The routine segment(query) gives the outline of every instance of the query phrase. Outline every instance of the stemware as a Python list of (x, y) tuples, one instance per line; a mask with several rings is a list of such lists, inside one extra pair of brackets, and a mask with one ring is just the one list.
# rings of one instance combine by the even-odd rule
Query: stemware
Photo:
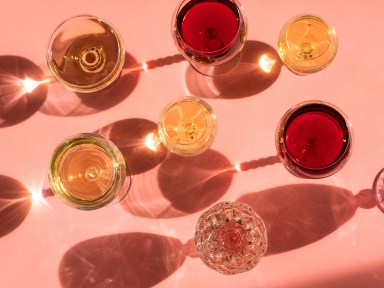
[(116, 146), (109, 140), (95, 133), (82, 133), (70, 137), (61, 142), (54, 151), (50, 164), (49, 175), (49, 182), (54, 193), (65, 203), (72, 207), (83, 210), (90, 210), (97, 209), (112, 203), (116, 203), (122, 199), (128, 192), (131, 182), (131, 176), (125, 164), (124, 157)]
[(384, 169), (382, 169), (376, 177), (373, 186), (373, 190), (375, 202), (376, 202), (376, 206), (384, 213)]
[(51, 37), (47, 54), (47, 63), (54, 77), (67, 88), (76, 92), (87, 93), (98, 91), (107, 87), (115, 82), (120, 75), (123, 67), (125, 57), (125, 52), (122, 38), (117, 30), (112, 24), (105, 20), (95, 16), (87, 15), (80, 15), (68, 19), (61, 23), (56, 29)]
[(293, 18), (284, 25), (278, 37), (278, 52), (285, 66), (293, 72), (300, 75), (305, 75), (317, 72), (323, 69), (330, 64), (336, 55), (338, 44), (336, 32), (333, 26), (319, 17), (312, 15), (300, 15), (300, 16)]
[(215, 113), (209, 104), (202, 100), (192, 96), (188, 96), (171, 102), (163, 109), (158, 122), (158, 134), (161, 141), (168, 150), (176, 154), (183, 156), (193, 156), (201, 153), (205, 151), (210, 147), (214, 140), (217, 132), (217, 121)]
[(216, 76), (224, 74), (233, 69), (237, 64), (240, 57), (240, 53), (244, 46), (247, 32), (246, 21), (244, 10), (241, 5), (237, 0), (182, 0), (178, 5), (174, 13), (172, 20), (172, 34), (178, 49), (190, 63), (195, 70), (204, 75), (209, 76)]
[(352, 126), (342, 111), (333, 105), (323, 101), (314, 100), (299, 103), (287, 111), (281, 119), (277, 126), (275, 143), (279, 157), (286, 169), (294, 175), (303, 178), (321, 178), (329, 176), (340, 170), (347, 163), (352, 151)]
[(209, 267), (223, 274), (235, 274), (248, 271), (255, 267), (267, 250), (267, 235), (265, 225), (261, 217), (248, 205), (240, 202), (222, 202), (215, 205), (201, 215), (197, 223), (194, 240), (197, 252), (202, 261)]

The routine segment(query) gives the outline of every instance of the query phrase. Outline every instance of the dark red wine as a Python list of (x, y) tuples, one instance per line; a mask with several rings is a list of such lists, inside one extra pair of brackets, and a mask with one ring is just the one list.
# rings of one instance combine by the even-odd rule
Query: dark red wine
[(198, 1), (192, 1), (182, 8), (177, 19), (179, 29), (184, 42), (189, 46), (198, 51), (207, 52), (213, 52), (218, 51), (224, 48), (230, 48), (239, 30), (239, 16), (238, 11), (233, 2), (225, 0), (223, 1), (202, 0)]
[(300, 165), (312, 169), (323, 169), (333, 164), (342, 156), (346, 149), (349, 140), (347, 124), (343, 118), (338, 112), (327, 106), (313, 104), (302, 108), (292, 115), (286, 126), (284, 139), (287, 151), (293, 160)]

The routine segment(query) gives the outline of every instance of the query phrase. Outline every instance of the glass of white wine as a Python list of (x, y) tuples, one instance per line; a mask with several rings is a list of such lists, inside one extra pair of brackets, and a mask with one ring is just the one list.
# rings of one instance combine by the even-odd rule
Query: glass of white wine
[(98, 91), (107, 87), (115, 82), (120, 75), (124, 64), (125, 52), (122, 38), (117, 30), (112, 24), (105, 20), (95, 16), (87, 15), (80, 15), (68, 19), (61, 23), (56, 29), (51, 37), (47, 53), (47, 63), (54, 77), (67, 88), (76, 92), (87, 93)]
[(322, 70), (330, 64), (336, 55), (338, 46), (337, 34), (333, 26), (319, 17), (312, 15), (302, 15), (292, 19), (286, 23), (279, 34), (278, 43), (278, 52), (283, 62), (288, 69), (299, 75), (308, 75)]
[(72, 207), (83, 210), (92, 210), (97, 209), (112, 203), (116, 203), (123, 199), (129, 190), (131, 182), (131, 176), (126, 166), (123, 155), (117, 147), (109, 140), (97, 134), (91, 133), (82, 133), (70, 137), (61, 142), (54, 151), (51, 161), (48, 175), (50, 184), (53, 191), (62, 201)]
[(217, 132), (217, 119), (213, 110), (209, 104), (202, 100), (192, 96), (188, 96), (171, 102), (164, 109), (161, 114), (158, 124), (158, 132), (160, 140), (169, 151), (182, 156), (192, 156), (197, 155), (205, 151), (210, 147), (214, 140)]

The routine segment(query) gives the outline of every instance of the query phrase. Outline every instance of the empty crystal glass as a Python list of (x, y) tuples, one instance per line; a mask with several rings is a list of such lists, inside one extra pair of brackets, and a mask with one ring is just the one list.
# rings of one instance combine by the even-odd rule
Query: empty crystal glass
[(196, 226), (195, 237), (195, 244), (197, 252), (202, 261), (209, 267), (223, 274), (236, 274), (250, 270), (256, 265), (267, 250), (267, 235), (265, 225), (262, 219), (251, 207), (246, 204), (238, 202), (222, 202), (217, 204), (201, 215)]

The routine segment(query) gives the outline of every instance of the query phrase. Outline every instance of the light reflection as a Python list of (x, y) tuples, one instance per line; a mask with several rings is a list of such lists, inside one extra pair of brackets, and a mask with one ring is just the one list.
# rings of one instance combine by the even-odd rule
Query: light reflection
[(34, 80), (30, 78), (21, 79), (8, 74), (8, 77), (4, 77), (5, 80), (1, 86), (0, 90), (2, 90), (1, 101), (3, 105), (10, 104), (18, 100), (26, 94), (31, 93), (38, 87), (43, 84), (48, 83), (52, 80), (49, 78), (39, 81)]
[(276, 63), (277, 61), (266, 54), (263, 54), (259, 59), (259, 63), (258, 61), (259, 66), (264, 72), (269, 73), (272, 71), (273, 67)]
[(242, 171), (241, 166), (241, 164), (239, 163), (234, 163), (234, 166), (233, 166), (236, 171), (237, 172), (241, 172)]
[(142, 66), (143, 71), (147, 71), (148, 69), (148, 64), (144, 62), (143, 61)]
[(156, 152), (160, 144), (160, 140), (155, 133), (151, 132), (145, 138), (145, 146), (151, 150)]

